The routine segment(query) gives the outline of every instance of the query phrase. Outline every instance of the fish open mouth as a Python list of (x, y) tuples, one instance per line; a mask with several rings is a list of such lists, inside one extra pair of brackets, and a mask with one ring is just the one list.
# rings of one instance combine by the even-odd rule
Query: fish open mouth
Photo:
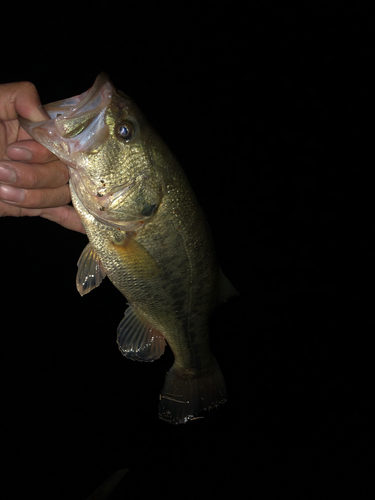
[(50, 117), (49, 121), (31, 122), (19, 116), (19, 121), (23, 128), (34, 138), (58, 156), (63, 161), (72, 166), (77, 153), (93, 151), (101, 146), (108, 135), (108, 127), (105, 122), (105, 115), (115, 90), (106, 73), (101, 73), (97, 78), (91, 88), (82, 94), (48, 104), (44, 109)]

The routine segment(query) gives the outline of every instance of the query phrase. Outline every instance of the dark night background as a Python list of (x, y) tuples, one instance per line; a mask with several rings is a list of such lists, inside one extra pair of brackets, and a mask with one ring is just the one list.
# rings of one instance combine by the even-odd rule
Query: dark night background
[(116, 346), (116, 330), (125, 310), (125, 299), (106, 279), (98, 289), (81, 298), (75, 288), (76, 263), (88, 239), (43, 219), (1, 219), (2, 301), (2, 433), (3, 477), (0, 495), (4, 499), (83, 500), (118, 469), (130, 469), (110, 498), (130, 500), (155, 496), (184, 499), (222, 498), (291, 499), (373, 498), (373, 364), (374, 236), (372, 171), (373, 117), (373, 22), (366, 2), (327, 2), (126, 2), (63, 11), (60, 16), (47, 12), (10, 11), (3, 17), (13, 29), (3, 42), (1, 83), (22, 80), (35, 82), (44, 103), (87, 91), (100, 71), (107, 71), (115, 85), (134, 98), (182, 164), (205, 211), (211, 227), (221, 268), (241, 295), (218, 308), (211, 320), (212, 347), (227, 381), (229, 402), (201, 419), (182, 426), (171, 426), (157, 419), (158, 396), (173, 358), (169, 351), (155, 363), (143, 364), (124, 359)]

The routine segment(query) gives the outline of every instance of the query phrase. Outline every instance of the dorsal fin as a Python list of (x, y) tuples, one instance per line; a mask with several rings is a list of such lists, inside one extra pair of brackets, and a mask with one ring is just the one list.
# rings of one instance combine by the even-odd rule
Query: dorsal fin
[(219, 304), (223, 302), (226, 302), (229, 298), (237, 296), (241, 295), (240, 294), (233, 286), (223, 273), (221, 269), (219, 269), (219, 290), (217, 303)]

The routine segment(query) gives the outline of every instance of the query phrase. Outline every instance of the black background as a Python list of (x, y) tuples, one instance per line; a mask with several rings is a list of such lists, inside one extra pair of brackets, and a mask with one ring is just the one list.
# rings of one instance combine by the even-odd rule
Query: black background
[(374, 491), (372, 466), (374, 439), (372, 405), (373, 277), (373, 138), (372, 22), (366, 2), (221, 2), (126, 2), (96, 6), (51, 6), (52, 12), (7, 8), (3, 21), (11, 28), (3, 42), (1, 83), (30, 79), (36, 85), (45, 103), (87, 91), (100, 71), (107, 71), (115, 85), (135, 100), (181, 162), (209, 219), (221, 268), (241, 294), (216, 310), (211, 322), (212, 347), (226, 377), (229, 402), (199, 420), (178, 427), (157, 420), (158, 395), (173, 358), (169, 350), (158, 362), (143, 364), (124, 359), (116, 347), (116, 329), (125, 309), (125, 299), (106, 279), (99, 288), (81, 299), (75, 288), (76, 262), (88, 239), (42, 219), (1, 219), (2, 303), (2, 454), (6, 462), (3, 499), (82, 500), (119, 468), (130, 469), (110, 499), (139, 499), (156, 495), (186, 499), (214, 498), (291, 499), (372, 498)]

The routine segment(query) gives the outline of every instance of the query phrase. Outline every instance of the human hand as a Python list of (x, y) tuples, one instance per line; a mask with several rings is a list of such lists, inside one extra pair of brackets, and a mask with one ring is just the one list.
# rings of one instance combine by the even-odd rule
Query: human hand
[(17, 119), (18, 114), (32, 121), (42, 121), (48, 116), (42, 108), (36, 88), (31, 82), (18, 82), (0, 85), (0, 216), (40, 216), (56, 222), (69, 229), (81, 232), (85, 232), (78, 215), (72, 206), (67, 205), (71, 199), (68, 183), (69, 175), (68, 168), (52, 153), (43, 146), (32, 139), (20, 126)]

